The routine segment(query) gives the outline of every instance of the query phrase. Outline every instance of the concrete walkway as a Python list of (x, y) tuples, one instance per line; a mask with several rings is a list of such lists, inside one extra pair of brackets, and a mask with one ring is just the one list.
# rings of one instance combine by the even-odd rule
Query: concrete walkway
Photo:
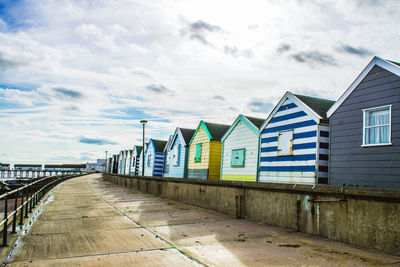
[(365, 250), (348, 245), (245, 220), (240, 220), (211, 211), (143, 194), (102, 181), (101, 175), (90, 175), (70, 180), (58, 186), (52, 194), (53, 199), (44, 205), (41, 213), (29, 233), (21, 237), (11, 259), (11, 266), (181, 266), (297, 266), (301, 265), (326, 266), (384, 266), (399, 260), (399, 258), (375, 251)]

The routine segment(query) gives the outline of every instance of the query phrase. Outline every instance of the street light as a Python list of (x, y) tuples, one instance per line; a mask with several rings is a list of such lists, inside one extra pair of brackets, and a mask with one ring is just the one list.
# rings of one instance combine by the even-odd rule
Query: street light
[(143, 154), (142, 159), (142, 176), (144, 176), (144, 166), (145, 168), (144, 163), (145, 163), (144, 160), (145, 143), (145, 125), (146, 125), (148, 121), (146, 120), (141, 120), (140, 122), (143, 126), (143, 141), (142, 145), (143, 143), (142, 150)]
[(105, 151), (105, 156), (106, 154), (105, 159), (105, 173), (109, 172), (108, 171), (107, 166), (108, 158), (107, 160), (107, 155), (108, 151)]

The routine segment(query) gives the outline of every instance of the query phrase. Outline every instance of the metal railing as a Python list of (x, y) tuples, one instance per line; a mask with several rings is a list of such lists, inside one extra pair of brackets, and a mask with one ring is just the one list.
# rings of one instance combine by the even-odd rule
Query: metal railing
[[(0, 223), (0, 230), (3, 226), (2, 235), (3, 235), (2, 246), (7, 246), (8, 228), (11, 222), (12, 222), (11, 230), (10, 234), (15, 234), (17, 229), (17, 218), (19, 214), (19, 224), (21, 227), (24, 223), (24, 218), (29, 218), (28, 214), (32, 212), (35, 207), (42, 198), (48, 191), (61, 182), (66, 180), (78, 176), (76, 175), (72, 176), (68, 175), (69, 176), (57, 176), (47, 177), (35, 180), (32, 180), (32, 182), (26, 185), (6, 193), (0, 195), (0, 201), (4, 201), (4, 215), (3, 219)], [(9, 204), (9, 199), (14, 201), (13, 211), (8, 214)], [(18, 201), (20, 203), (18, 206)]]

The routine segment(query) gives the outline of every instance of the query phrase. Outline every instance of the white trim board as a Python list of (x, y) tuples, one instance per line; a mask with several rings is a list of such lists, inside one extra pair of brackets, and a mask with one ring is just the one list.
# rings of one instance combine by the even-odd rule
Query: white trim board
[(359, 75), (355, 80), (342, 95), (335, 103), (327, 112), (327, 117), (330, 118), (333, 114), (349, 96), (354, 90), (361, 82), (371, 70), (374, 66), (378, 66), (388, 71), (389, 71), (398, 76), (400, 76), (400, 66), (383, 59), (379, 57), (375, 56)]

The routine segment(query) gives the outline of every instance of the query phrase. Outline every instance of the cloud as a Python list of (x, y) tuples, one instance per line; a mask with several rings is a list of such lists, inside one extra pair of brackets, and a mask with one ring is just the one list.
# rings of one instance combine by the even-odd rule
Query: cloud
[(0, 70), (2, 71), (6, 71), (10, 69), (13, 69), (17, 67), (22, 64), (15, 61), (10, 60), (5, 58), (1, 52), (0, 54)]
[(207, 36), (209, 33), (222, 32), (223, 32), (223, 29), (219, 26), (208, 23), (201, 20), (199, 20), (191, 23), (187, 23), (185, 29), (181, 30), (181, 35), (184, 36), (188, 36), (189, 39), (197, 41), (205, 45), (209, 46), (213, 46), (213, 44), (207, 40)]
[(365, 57), (373, 55), (373, 52), (364, 48), (361, 47), (357, 48), (354, 47), (349, 45), (342, 45), (341, 47), (337, 48), (337, 51), (344, 53), (350, 54), (352, 55), (356, 55), (361, 57)]
[(58, 93), (61, 97), (62, 98), (77, 99), (79, 99), (83, 98), (83, 94), (79, 92), (74, 90), (68, 89), (61, 87), (56, 87), (58, 88), (53, 88), (54, 91)]
[(157, 94), (174, 94), (174, 91), (169, 89), (163, 85), (161, 84), (150, 84), (145, 87), (146, 89)]
[(254, 52), (253, 51), (249, 49), (243, 50), (238, 49), (236, 46), (231, 46), (225, 45), (224, 48), (224, 52), (225, 54), (233, 56), (235, 58), (237, 58), (241, 56), (249, 58), (254, 56)]
[(287, 44), (282, 44), (277, 48), (277, 52), (279, 53), (283, 53), (289, 51), (291, 49), (291, 45)]
[(224, 101), (226, 100), (223, 96), (219, 95), (214, 95), (212, 98), (212, 99)]
[(79, 138), (79, 142), (82, 143), (86, 144), (103, 145), (114, 145), (117, 143), (109, 141), (105, 139), (97, 138), (93, 138), (83, 137), (83, 136)]
[(291, 55), (291, 58), (300, 63), (306, 63), (312, 66), (316, 63), (318, 64), (335, 66), (336, 65), (337, 65), (336, 61), (333, 57), (328, 54), (321, 53), (317, 51), (312, 51), (308, 52), (301, 52), (294, 54)]
[(212, 32), (221, 31), (222, 29), (222, 28), (216, 25), (213, 25), (209, 23), (205, 22), (201, 20), (199, 20), (195, 22), (189, 24), (190, 28), (193, 31), (191, 32), (208, 31)]
[(263, 99), (261, 99), (255, 98), (257, 99), (252, 99), (250, 103), (248, 105), (251, 111), (254, 112), (259, 112), (269, 114), (269, 112), (273, 109), (274, 105), (270, 102)]

